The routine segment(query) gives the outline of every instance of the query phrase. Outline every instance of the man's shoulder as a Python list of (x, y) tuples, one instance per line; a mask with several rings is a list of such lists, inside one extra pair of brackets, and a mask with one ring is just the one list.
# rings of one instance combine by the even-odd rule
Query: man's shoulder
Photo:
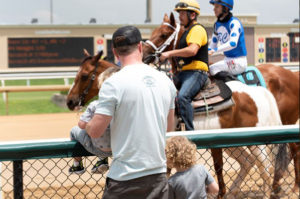
[(206, 31), (205, 27), (201, 24), (199, 23), (195, 23), (191, 29), (191, 31), (205, 31), (206, 33)]

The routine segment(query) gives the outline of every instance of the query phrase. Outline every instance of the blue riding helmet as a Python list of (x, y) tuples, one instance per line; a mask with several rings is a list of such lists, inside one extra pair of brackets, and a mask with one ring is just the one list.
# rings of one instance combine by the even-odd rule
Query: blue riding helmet
[(233, 8), (234, 3), (233, 0), (210, 0), (210, 4), (216, 4), (214, 3), (222, 5), (228, 8), (230, 9), (228, 10), (232, 10)]

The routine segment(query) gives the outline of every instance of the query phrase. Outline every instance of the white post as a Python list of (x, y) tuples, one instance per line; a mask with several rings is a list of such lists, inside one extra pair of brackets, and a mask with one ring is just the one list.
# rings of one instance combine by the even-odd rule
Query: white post
[(65, 85), (69, 85), (69, 79), (68, 78), (64, 78), (64, 83)]
[[(5, 93), (1, 94), (3, 95), (3, 100), (5, 104), (7, 99), (6, 98), (6, 94)], [(1, 80), (2, 87), (5, 87), (5, 81), (3, 80)]]

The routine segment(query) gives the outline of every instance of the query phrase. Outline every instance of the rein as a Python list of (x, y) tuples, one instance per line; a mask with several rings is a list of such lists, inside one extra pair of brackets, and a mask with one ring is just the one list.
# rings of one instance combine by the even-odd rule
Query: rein
[(85, 98), (93, 84), (93, 83), (96, 78), (96, 74), (98, 66), (98, 62), (96, 62), (96, 64), (92, 74), (91, 77), (90, 81), (88, 85), (84, 90), (82, 94), (80, 94), (79, 101), (79, 106), (84, 106), (82, 105), (85, 100)]
[(144, 43), (147, 44), (151, 46), (155, 51), (154, 54), (149, 55), (150, 57), (154, 56), (155, 59), (153, 63), (155, 65), (159, 64), (159, 57), (161, 53), (165, 50), (165, 48), (169, 46), (174, 39), (173, 45), (173, 49), (177, 48), (176, 47), (176, 44), (178, 39), (178, 35), (180, 30), (180, 26), (177, 22), (176, 25), (176, 27), (173, 26), (169, 23), (164, 22), (163, 25), (166, 25), (172, 28), (174, 31), (169, 37), (161, 46), (157, 47), (154, 43), (149, 40), (148, 40)]

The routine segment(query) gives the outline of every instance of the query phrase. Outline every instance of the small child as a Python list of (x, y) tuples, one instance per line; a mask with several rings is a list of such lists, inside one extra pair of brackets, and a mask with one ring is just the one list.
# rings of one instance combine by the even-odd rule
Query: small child
[(207, 199), (207, 193), (218, 193), (219, 189), (217, 184), (212, 176), (206, 169), (203, 165), (196, 164), (196, 155), (197, 149), (195, 144), (189, 141), (186, 137), (182, 136), (175, 136), (167, 139), (166, 144), (166, 149), (167, 165), (168, 169), (175, 168), (177, 172), (169, 178), (169, 199), (180, 199), (184, 198), (195, 199)]
[[(96, 155), (99, 159), (90, 172), (94, 173), (98, 173), (102, 174), (106, 172), (109, 168), (108, 163), (108, 158), (112, 155), (111, 151), (110, 140), (110, 131), (109, 126), (101, 137), (97, 138), (91, 138), (86, 132), (85, 128), (87, 124), (92, 118), (96, 109), (98, 103), (98, 99), (89, 104), (85, 111), (81, 116), (77, 126), (73, 127), (70, 134), (71, 140), (75, 140), (81, 143), (84, 148), (91, 153)], [(81, 174), (85, 172), (85, 169), (83, 165), (81, 157), (75, 157), (74, 160), (73, 166), (69, 168), (69, 173), (72, 174), (72, 173)], [(120, 71), (120, 68), (110, 67), (101, 74), (98, 79), (98, 85), (99, 89), (104, 81), (109, 77), (116, 72)]]

